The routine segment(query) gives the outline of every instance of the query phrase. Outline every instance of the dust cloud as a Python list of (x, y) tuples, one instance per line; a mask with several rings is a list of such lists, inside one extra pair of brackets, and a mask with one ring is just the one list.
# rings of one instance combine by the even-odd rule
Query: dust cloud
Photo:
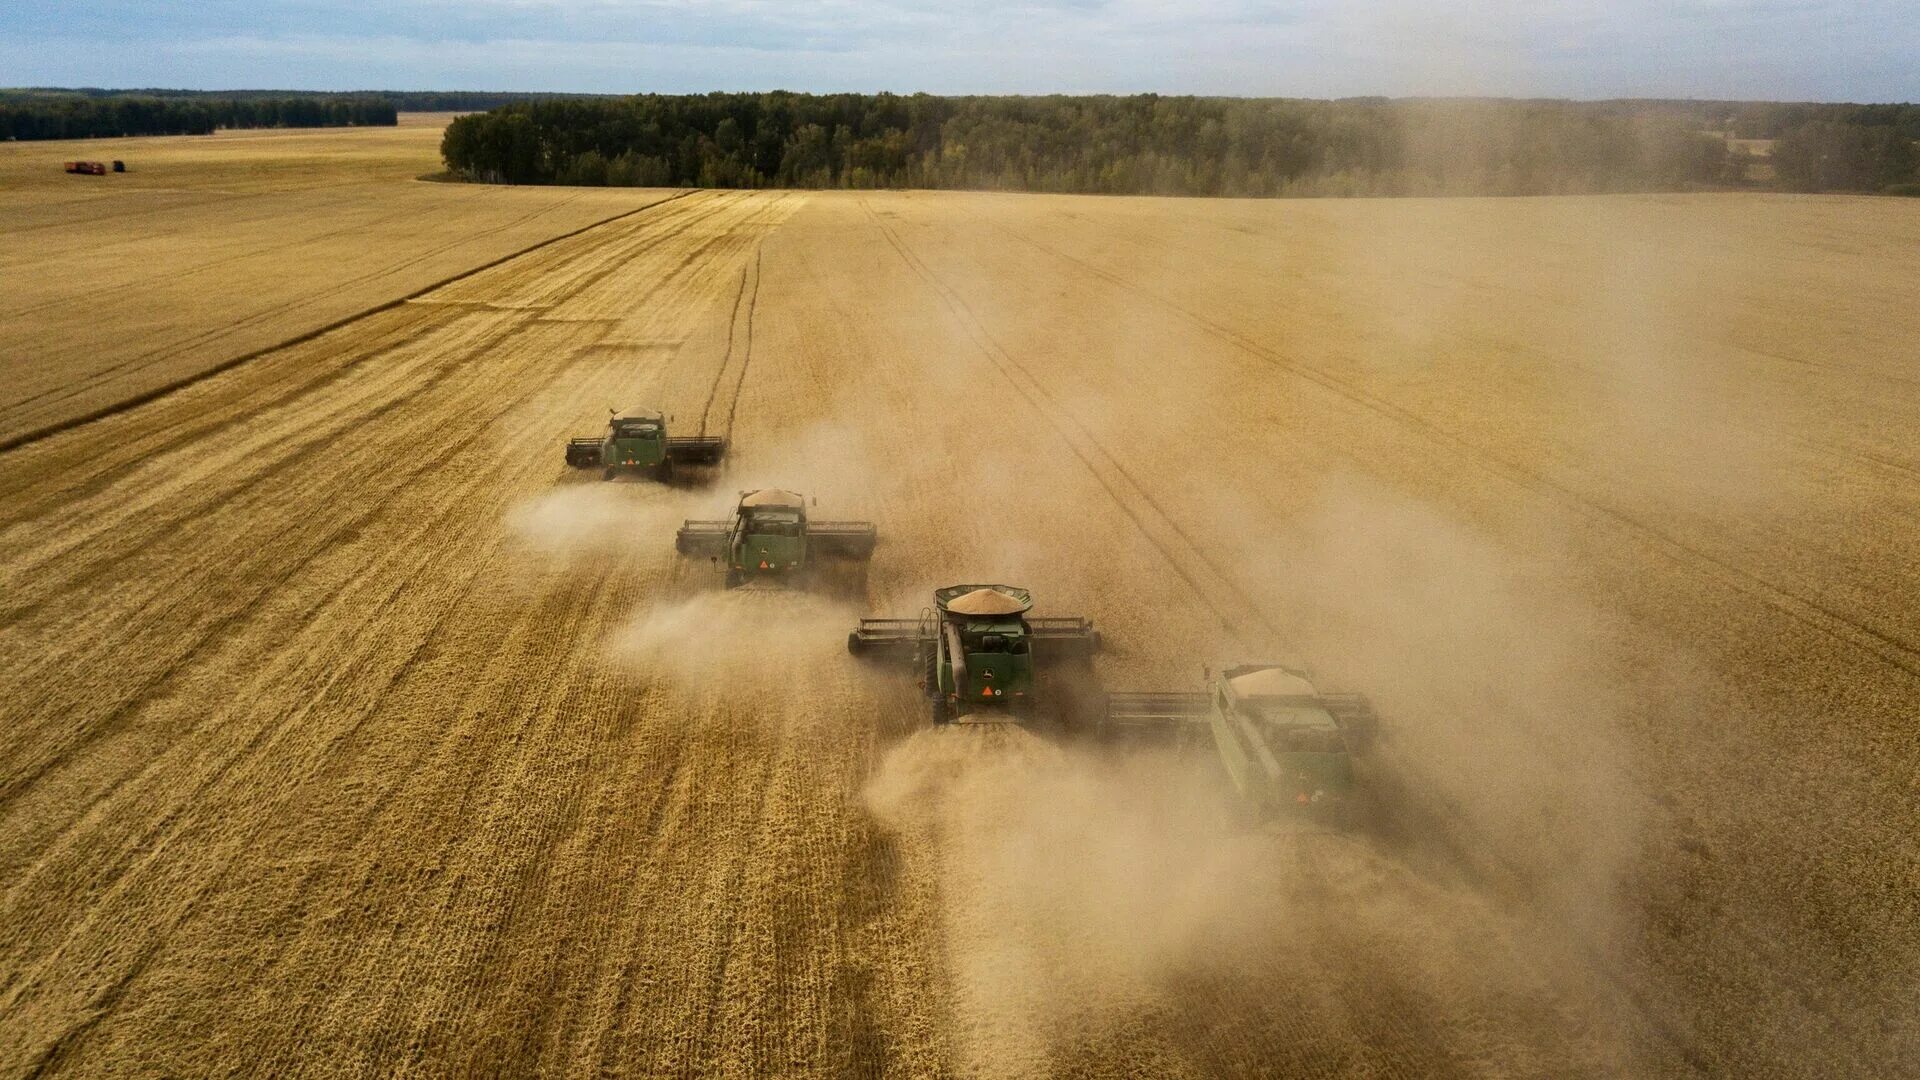
[(1604, 477), (1610, 498), (1629, 492), (1637, 504), (1655, 500), (1691, 515), (1755, 522), (1802, 505), (1814, 494), (1811, 471), (1793, 460), (1808, 451), (1797, 433), (1818, 428), (1808, 402), (1793, 396), (1762, 395), (1742, 366), (1728, 364), (1724, 348), (1714, 341), (1722, 328), (1725, 282), (1738, 276), (1731, 266), (1711, 275), (1700, 273), (1700, 258), (1725, 241), (1710, 221), (1688, 223), (1688, 233), (1655, 236), (1599, 229), (1584, 242), (1603, 261), (1609, 286), (1568, 316), (1576, 331), (1566, 347), (1589, 385), (1585, 399), (1591, 412), (1591, 432), (1579, 447), (1593, 472)]
[[(1015, 728), (957, 728), (916, 733), (885, 755), (867, 793), (870, 809), (937, 878), (962, 1056), (978, 1073), (1032, 1076), (1086, 1057), (1108, 1031), (1162, 1031), (1169, 1062), (1192, 1057), (1174, 1044), (1192, 1015), (1181, 994), (1194, 986), (1257, 985), (1326, 1029), (1366, 1035), (1385, 1020), (1354, 1015), (1355, 999), (1378, 995), (1423, 1007), (1434, 1029), (1413, 1035), (1455, 1061), (1495, 1062), (1516, 1072), (1621, 1071), (1631, 1013), (1608, 974), (1633, 926), (1619, 883), (1639, 853), (1645, 804), (1619, 724), (1640, 703), (1621, 691), (1612, 624), (1557, 569), (1553, 544), (1525, 556), (1493, 538), (1514, 521), (1467, 521), (1311, 453), (1303, 464), (1280, 458), (1265, 482), (1234, 474), (1232, 461), (1186, 473), (1177, 490), (1145, 480), (1241, 593), (1234, 621), (1254, 629), (1224, 647), (1237, 655), (1144, 655), (1208, 644), (1205, 632), (1121, 643), (1139, 656), (1101, 660), (1101, 675), (1118, 690), (1143, 668), (1189, 672), (1217, 660), (1307, 662), (1323, 689), (1368, 693), (1387, 726), (1369, 781), (1385, 802), (1380, 830), (1346, 835), (1283, 827), (1249, 830), (1224, 819), (1221, 780), (1199, 763), (1102, 754)], [(952, 547), (969, 565), (990, 557), (1000, 579), (1031, 585), (1044, 607), (1061, 597), (1088, 596), (1098, 620), (1116, 595), (1137, 594), (1147, 551), (1088, 536), (1074, 559), (1025, 539), (1049, 529), (978, 530), (954, 513)], [(1159, 430), (1155, 419), (1251, 392), (1271, 371), (1200, 368), (1131, 388), (1152, 410), (1097, 385), (1066, 386), (1046, 401), (1071, 442), (1083, 430)], [(1181, 343), (1160, 309), (1116, 307), (1084, 327), (1087, 352), (1117, 355)], [(1048, 490), (1021, 457), (971, 445), (953, 459), (955, 491)], [(1282, 1021), (1242, 1005), (1248, 1030)], [(990, 323), (1033, 317), (980, 304)], [(1126, 593), (1098, 588), (1109, 564)], [(1423, 313), (1405, 310), (1402, 331), (1418, 330)], [(1047, 514), (1074, 516), (1074, 507), (1047, 503)], [(1154, 252), (1128, 254), (1150, 272)], [(1124, 499), (1131, 476), (1110, 478)]]
[(947, 957), (958, 996), (954, 1008), (963, 1058), (979, 1071), (1008, 1075), (1044, 1074), (1060, 1033), (1118, 1021), (1157, 998), (1156, 981), (1181, 954), (1184, 941), (1223, 897), (1211, 879), (1209, 838), (1218, 834), (1217, 804), (1203, 788), (1146, 776), (1150, 763), (1108, 767), (1012, 724), (921, 729), (888, 752), (865, 793), (877, 821), (903, 838), (910, 853), (936, 876)]
[(881, 450), (871, 434), (852, 420), (823, 415), (802, 426), (759, 441), (751, 450), (743, 448), (728, 473), (729, 507), (734, 489), (749, 490), (764, 487), (782, 487), (815, 497), (819, 504), (809, 512), (824, 519), (870, 516), (873, 487), (885, 471), (879, 467)]
[(1620, 942), (1627, 907), (1615, 891), (1638, 852), (1648, 797), (1630, 777), (1637, 775), (1621, 724), (1652, 693), (1681, 694), (1679, 657), (1667, 671), (1620, 672), (1613, 643), (1622, 631), (1546, 560), (1534, 562), (1492, 542), (1479, 528), (1374, 484), (1348, 476), (1323, 485), (1310, 507), (1268, 537), (1237, 536), (1246, 564), (1280, 568), (1253, 588), (1286, 622), (1303, 655), (1318, 661), (1323, 688), (1361, 690), (1373, 699), (1385, 723), (1377, 776), (1395, 826), (1411, 841), (1527, 913), (1545, 939), (1588, 964), (1607, 958)]
[(1422, 874), (1372, 838), (1289, 823), (1237, 828), (1224, 816), (1216, 779), (1168, 755), (1096, 755), (1007, 724), (922, 730), (891, 748), (865, 793), (874, 818), (899, 838), (906, 857), (934, 877), (945, 956), (952, 984), (955, 1050), (964, 1073), (1028, 1077), (1097, 1066), (1106, 1047), (1124, 1044), (1133, 1056), (1115, 1071), (1191, 1069), (1195, 1045), (1237, 1032), (1254, 1041), (1275, 1027), (1304, 1073), (1321, 1043), (1422, 1042), (1443, 1059), (1497, 1061), (1520, 1072), (1618, 1068), (1616, 1028), (1605, 1007), (1571, 996), (1537, 970), (1540, 960), (1510, 914), (1466, 884)]
[(652, 682), (700, 700), (781, 695), (802, 682), (816, 684), (830, 671), (836, 685), (847, 677), (844, 640), (865, 610), (858, 594), (864, 578), (860, 566), (827, 559), (813, 585), (769, 582), (725, 589), (721, 564), (677, 553), (673, 537), (685, 520), (730, 520), (742, 492), (771, 487), (790, 489), (815, 499), (808, 512), (817, 519), (871, 519), (870, 460), (856, 430), (824, 420), (741, 449), (721, 474), (681, 486), (650, 482), (574, 483), (520, 502), (507, 514), (507, 529), (521, 542), (531, 570), (561, 579), (603, 573), (610, 562), (658, 572), (657, 585), (633, 596), (602, 647), (608, 659)]
[(630, 554), (642, 549), (672, 551), (672, 537), (692, 507), (691, 500), (667, 494), (665, 489), (618, 483), (581, 483), (563, 486), (522, 501), (509, 510), (506, 521), (508, 531), (536, 554), (562, 564), (595, 556)]
[(716, 574), (711, 581), (690, 581), (681, 597), (657, 597), (640, 606), (612, 638), (607, 648), (612, 658), (651, 679), (703, 697), (754, 693), (791, 696), (793, 687), (830, 681), (836, 686), (847, 677), (844, 640), (860, 616), (854, 609), (830, 598), (780, 586), (747, 586), (731, 590), (722, 589)]

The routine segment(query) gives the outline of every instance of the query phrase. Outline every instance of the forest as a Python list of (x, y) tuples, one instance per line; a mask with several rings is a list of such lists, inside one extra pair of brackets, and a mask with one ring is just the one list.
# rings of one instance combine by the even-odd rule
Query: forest
[(259, 92), (205, 93), (178, 91), (35, 90), (0, 91), (0, 137), (19, 140), (84, 138), (147, 135), (207, 134), (222, 128), (392, 126), (398, 122), (396, 105), (385, 97), (366, 94), (314, 94)]
[(1139, 96), (955, 97), (777, 93), (553, 99), (519, 102), (451, 122), (442, 152), (450, 172), (468, 180), (520, 184), (860, 188), (900, 187), (1215, 196), (1526, 194), (1691, 190), (1751, 186), (1737, 139), (1778, 139), (1777, 178), (1764, 184), (1797, 190), (1881, 191), (1915, 182), (1914, 140), (1920, 137), (1920, 107), (1717, 102), (1446, 99), (1298, 100)]

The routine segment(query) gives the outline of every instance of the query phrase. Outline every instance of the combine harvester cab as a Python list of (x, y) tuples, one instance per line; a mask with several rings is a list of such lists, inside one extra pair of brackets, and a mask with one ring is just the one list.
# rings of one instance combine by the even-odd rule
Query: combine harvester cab
[(676, 548), (680, 554), (725, 562), (725, 587), (733, 588), (756, 581), (790, 582), (795, 580), (810, 584), (819, 578), (828, 563), (853, 564), (860, 568), (859, 584), (864, 586), (864, 569), (877, 543), (877, 531), (873, 523), (860, 521), (816, 521), (808, 519), (808, 500), (798, 493), (777, 488), (743, 492), (731, 520), (686, 520), (676, 536)]
[(725, 453), (727, 440), (718, 436), (669, 437), (667, 433), (669, 418), (651, 410), (612, 411), (606, 433), (599, 437), (571, 438), (567, 444), (565, 458), (568, 465), (577, 468), (602, 468), (602, 480), (610, 480), (622, 473), (645, 475), (664, 482), (672, 480), (679, 465), (715, 465)]
[(1015, 586), (965, 584), (935, 590), (933, 607), (916, 619), (865, 618), (848, 637), (848, 651), (857, 656), (872, 656), (912, 662), (920, 673), (934, 722), (1023, 722), (1035, 716), (1041, 701), (1040, 678), (1048, 666), (1065, 661), (1087, 662), (1101, 647), (1101, 637), (1085, 617), (1030, 617), (1031, 594)]
[(1277, 664), (1251, 664), (1227, 668), (1216, 675), (1209, 672), (1210, 690), (1202, 693), (1117, 693), (1109, 695), (1102, 735), (1110, 740), (1143, 741), (1189, 749), (1211, 747), (1224, 773), (1236, 807), (1250, 820), (1265, 822), (1298, 816), (1344, 827), (1362, 819), (1365, 792), (1354, 762), (1368, 749), (1379, 724), (1370, 704), (1361, 695), (1319, 693), (1305, 672)]

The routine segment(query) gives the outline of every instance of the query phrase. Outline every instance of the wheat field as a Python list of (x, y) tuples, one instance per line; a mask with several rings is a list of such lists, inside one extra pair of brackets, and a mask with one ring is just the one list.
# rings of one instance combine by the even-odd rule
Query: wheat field
[[(0, 445), (43, 433), (445, 280), (500, 257), (659, 200), (664, 192), (569, 189), (472, 189), (412, 180), (433, 170), (444, 116), (413, 113), (399, 128), (225, 131), (209, 136), (0, 144), (0, 195), (8, 211), (0, 221), (0, 348), (10, 383), (0, 413)], [(129, 172), (101, 177), (69, 176), (60, 169), (65, 159), (125, 160)]]
[[(0, 147), (5, 449), (0, 468), (0, 1075), (1304, 1075), (1318, 1076), (1900, 1075), (1920, 1053), (1916, 716), (1920, 718), (1920, 212), (1902, 200), (1736, 196), (1256, 202), (905, 192), (598, 191), (432, 185), (434, 125), (397, 128)], [(1030, 586), (1043, 613), (1088, 615), (1109, 642), (1094, 671), (1110, 689), (1197, 689), (1203, 663), (1286, 658), (1374, 699), (1389, 730), (1378, 762), (1392, 827), (1354, 833), (1232, 828), (1189, 763), (1011, 727), (931, 728), (908, 677), (852, 661), (842, 640), (862, 614), (917, 612), (934, 586), (980, 579)], [(708, 568), (675, 557), (671, 530), (767, 484), (815, 494), (824, 516), (874, 520), (881, 540), (861, 599), (716, 588)], [(595, 431), (610, 406), (649, 406), (733, 444), (716, 473), (667, 487), (567, 470), (563, 440)], [(44, 163), (113, 154), (125, 176), (64, 177)]]

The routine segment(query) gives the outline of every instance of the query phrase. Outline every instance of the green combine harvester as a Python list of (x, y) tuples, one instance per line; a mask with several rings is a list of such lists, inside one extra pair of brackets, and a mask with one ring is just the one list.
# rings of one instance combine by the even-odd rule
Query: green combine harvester
[(577, 468), (603, 468), (602, 480), (611, 480), (619, 473), (642, 474), (664, 482), (672, 480), (677, 465), (711, 465), (720, 461), (728, 445), (721, 436), (667, 437), (667, 418), (657, 412), (647, 410), (611, 411), (607, 432), (602, 436), (569, 439), (564, 457), (568, 465)]
[(1088, 619), (1077, 617), (1030, 617), (1031, 596), (1027, 589), (1004, 585), (961, 584), (935, 590), (933, 606), (916, 618), (864, 618), (846, 640), (849, 653), (911, 662), (921, 674), (921, 684), (929, 701), (934, 722), (1023, 722), (1036, 716), (1042, 694), (1041, 677), (1049, 666), (1062, 661), (1086, 661), (1101, 648), (1101, 638)]
[(807, 516), (808, 501), (799, 493), (778, 489), (743, 492), (731, 520), (686, 520), (676, 536), (676, 549), (682, 554), (725, 562), (725, 586), (731, 589), (750, 582), (771, 581), (811, 583), (817, 580), (829, 561), (857, 564), (862, 572), (878, 541), (874, 524), (861, 521), (813, 521)]
[(1211, 746), (1230, 783), (1237, 806), (1249, 819), (1267, 821), (1294, 814), (1345, 826), (1360, 818), (1362, 789), (1354, 763), (1370, 744), (1379, 724), (1370, 703), (1362, 695), (1320, 693), (1305, 672), (1277, 664), (1249, 664), (1209, 673), (1210, 690), (1199, 693), (1110, 693), (1102, 733), (1111, 739), (1153, 742), (1187, 748)]

